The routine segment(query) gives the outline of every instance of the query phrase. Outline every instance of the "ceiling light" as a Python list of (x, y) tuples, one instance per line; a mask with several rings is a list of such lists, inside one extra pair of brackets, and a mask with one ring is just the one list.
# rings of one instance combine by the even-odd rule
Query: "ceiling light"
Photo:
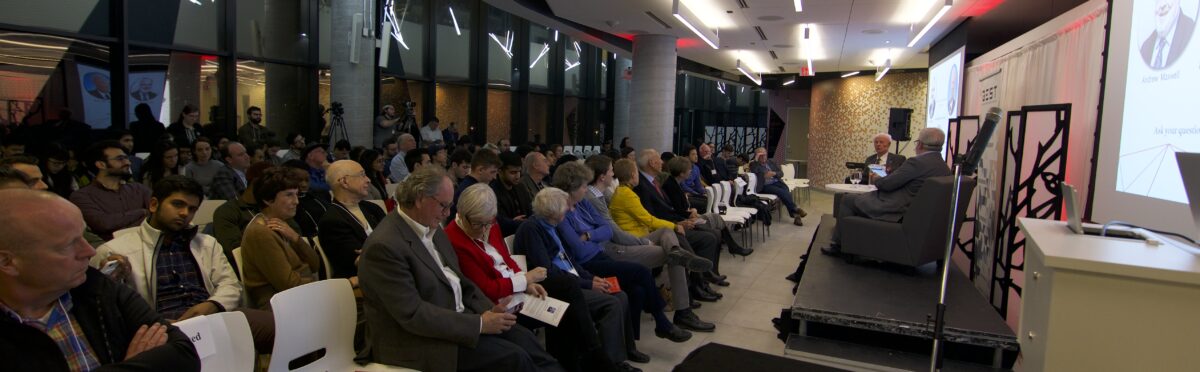
[(851, 72), (846, 73), (840, 76), (843, 78), (845, 78), (857, 75), (861, 72), (859, 71), (853, 71)]
[(461, 31), (454, 12), (453, 11), (452, 6), (448, 6), (450, 16), (451, 16), (452, 20), (456, 33), (456, 35), (461, 36)]
[(539, 61), (540, 61), (540, 59), (544, 57), (549, 50), (549, 47), (547, 43), (544, 43), (542, 49), (539, 54), (530, 65), (531, 70)]
[(881, 80), (886, 74), (890, 69), (892, 64), (890, 57), (881, 68), (883, 69), (876, 73), (876, 76), (875, 81), (877, 82)]
[(742, 73), (753, 82), (757, 85), (761, 85), (761, 77), (756, 77), (749, 72), (742, 64), (741, 59), (737, 60), (736, 69)]
[(911, 40), (906, 46), (912, 48), (931, 28), (939, 20), (949, 11), (953, 4), (953, 0), (945, 0), (943, 5), (929, 21)]
[(707, 44), (714, 49), (719, 49), (718, 44), (718, 36), (715, 30), (704, 29), (703, 31), (694, 25), (702, 25), (694, 14), (687, 7), (682, 4), (680, 0), (673, 0), (672, 15)]
[(794, 76), (793, 78), (789, 80), (782, 83), (783, 86), (787, 86), (795, 83), (796, 82), (796, 78)]
[(794, 0), (795, 11), (798, 12), (802, 12), (803, 10), (802, 0)]

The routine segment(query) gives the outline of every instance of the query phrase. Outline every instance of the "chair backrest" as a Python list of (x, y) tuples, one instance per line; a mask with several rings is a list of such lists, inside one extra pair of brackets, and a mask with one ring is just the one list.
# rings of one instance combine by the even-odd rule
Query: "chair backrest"
[(730, 188), (729, 181), (722, 181), (714, 185), (717, 193), (716, 207), (718, 208), (722, 206), (728, 206), (728, 201)]
[(207, 225), (213, 223), (213, 217), (216, 209), (225, 203), (225, 200), (203, 200), (201, 203), (193, 219), (192, 223), (199, 226)]
[(513, 244), (515, 240), (515, 234), (513, 235), (509, 235), (504, 238), (504, 241), (509, 252), (513, 252), (514, 246), (513, 248)]
[(526, 255), (509, 255), (517, 265), (521, 271), (528, 271)]
[(715, 188), (711, 185), (705, 186), (706, 194), (711, 197), (706, 198), (706, 204), (705, 213), (716, 213), (717, 211), (715, 206), (716, 204), (716, 200), (719, 196)]
[(390, 183), (385, 186), (385, 189), (388, 195), (384, 195), (385, 199), (393, 199), (395, 196), (396, 189), (398, 188), (399, 184), (400, 183)]
[(232, 251), (236, 266), (238, 267), (238, 273), (239, 277), (244, 278), (244, 264), (242, 256), (242, 247), (235, 247)]
[(201, 372), (249, 371), (254, 369), (255, 357), (255, 351), (251, 332), (244, 314), (237, 312), (225, 312), (210, 315), (194, 317), (174, 324), (193, 342), (201, 361)]
[(324, 268), (324, 277), (328, 279), (328, 278), (332, 278), (332, 271), (330, 263), (327, 256), (319, 242), (319, 238), (314, 236), (312, 239), (314, 248), (320, 257)]
[(758, 180), (757, 181), (757, 176), (754, 172), (746, 173), (747, 183), (747, 189), (746, 193), (749, 195), (756, 195), (756, 188)]
[[(948, 176), (927, 178), (908, 207), (901, 222), (904, 235), (908, 238), (910, 247), (919, 247), (909, 251), (916, 256), (914, 262), (931, 262), (942, 258), (947, 241), (946, 227), (949, 222), (949, 215), (953, 190), (953, 176)], [(964, 177), (960, 191), (955, 231), (960, 227), (976, 183), (973, 177)]]
[(288, 371), (288, 363), (300, 357), (324, 348), (326, 354), (322, 357), (294, 371), (327, 371), (350, 367), (354, 357), (353, 340), (357, 318), (354, 296), (350, 282), (344, 279), (330, 279), (306, 284), (277, 293), (270, 300), (276, 324), (275, 340), (269, 372)]
[(781, 166), (782, 170), (782, 174), (781, 178), (785, 180), (797, 178), (795, 176), (795, 168), (794, 164), (790, 163), (786, 163)]

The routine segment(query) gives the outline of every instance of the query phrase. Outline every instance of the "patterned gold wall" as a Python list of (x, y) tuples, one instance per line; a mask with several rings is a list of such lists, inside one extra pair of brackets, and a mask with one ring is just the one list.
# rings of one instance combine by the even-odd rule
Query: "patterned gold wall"
[[(877, 83), (872, 75), (829, 80), (816, 83), (813, 88), (810, 120), (808, 176), (814, 186), (821, 187), (829, 183), (841, 183), (850, 172), (843, 164), (850, 161), (860, 162), (873, 152), (872, 139), (875, 134), (887, 131), (889, 108), (913, 108), (910, 133), (914, 134), (925, 127), (925, 106), (928, 81), (926, 72), (889, 73)], [(914, 147), (910, 145), (902, 154), (910, 156)]]

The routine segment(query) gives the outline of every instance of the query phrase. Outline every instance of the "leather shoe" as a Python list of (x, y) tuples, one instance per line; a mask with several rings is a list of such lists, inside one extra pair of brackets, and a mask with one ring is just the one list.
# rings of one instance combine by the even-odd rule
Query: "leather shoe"
[(631, 365), (627, 362), (622, 362), (617, 365), (617, 370), (623, 372), (642, 372), (642, 370)]
[(672, 250), (668, 255), (668, 263), (670, 264), (683, 266), (690, 271), (695, 271), (702, 272), (711, 270), (712, 266), (712, 262), (705, 258), (697, 256), (693, 253), (683, 249), (678, 248)]
[(708, 302), (715, 302), (720, 299), (716, 295), (704, 290), (697, 286), (693, 286), (688, 290), (692, 300)]
[(650, 356), (635, 349), (627, 350), (627, 359), (632, 362), (639, 363), (647, 363), (651, 360)]
[(830, 246), (820, 248), (822, 254), (833, 256), (838, 256), (842, 254), (840, 245), (835, 244), (831, 244)]
[(728, 249), (729, 253), (736, 256), (748, 256), (754, 252), (754, 248), (746, 248), (738, 246), (729, 246)]
[(690, 301), (689, 299), (690, 305), (690, 309), (697, 309), (701, 307), (702, 306), (701, 303), (693, 299), (691, 299)]
[(730, 283), (724, 279), (711, 274), (705, 274), (704, 279), (709, 283), (724, 287), (729, 287)]
[(674, 324), (678, 327), (693, 331), (702, 332), (713, 332), (716, 326), (712, 323), (706, 322), (700, 319), (694, 312), (688, 311), (677, 311), (674, 316)]
[(802, 218), (807, 216), (808, 214), (806, 211), (801, 208), (797, 208), (797, 212), (796, 213)]
[(798, 216), (794, 218), (793, 223), (794, 225), (798, 226), (802, 226), (804, 225), (802, 217)]
[(699, 289), (713, 295), (718, 299), (724, 298), (722, 294), (714, 289), (706, 282), (700, 282), (699, 285)]
[(677, 326), (672, 326), (670, 329), (665, 331), (656, 329), (655, 334), (657, 337), (667, 339), (673, 342), (680, 343), (685, 342), (692, 337), (691, 333)]

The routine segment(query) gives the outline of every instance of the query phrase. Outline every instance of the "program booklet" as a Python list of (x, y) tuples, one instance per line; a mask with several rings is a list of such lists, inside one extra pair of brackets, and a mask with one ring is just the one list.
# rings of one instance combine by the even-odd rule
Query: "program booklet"
[(569, 304), (563, 301), (547, 296), (544, 299), (520, 293), (512, 296), (509, 306), (512, 307), (514, 303), (520, 303), (519, 313), (556, 327), (560, 321)]

